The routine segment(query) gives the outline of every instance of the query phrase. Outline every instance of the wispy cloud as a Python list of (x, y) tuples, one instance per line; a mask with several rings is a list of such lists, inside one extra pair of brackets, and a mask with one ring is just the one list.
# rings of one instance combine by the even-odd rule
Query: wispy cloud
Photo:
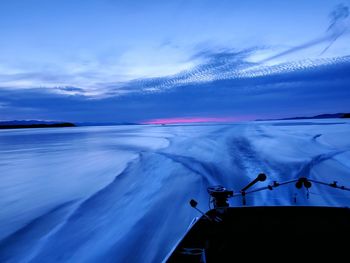
[[(333, 64), (342, 63), (350, 61), (350, 56), (331, 58), (307, 59), (299, 61), (289, 62), (269, 66), (258, 63), (249, 62), (249, 57), (259, 50), (258, 48), (254, 48), (241, 51), (223, 50), (205, 50), (193, 55), (197, 62), (201, 60), (200, 64), (192, 68), (173, 75), (153, 78), (143, 78), (125, 81), (115, 81), (103, 78), (95, 73), (82, 72), (79, 74), (59, 74), (54, 72), (5, 74), (0, 75), (1, 87), (8, 89), (34, 89), (70, 96), (82, 96), (86, 98), (95, 99), (127, 95), (138, 93), (145, 94), (164, 92), (178, 87), (203, 83), (210, 83), (222, 80), (247, 79), (268, 76), (309, 69)], [(79, 84), (74, 87), (74, 83)]]
[[(70, 87), (62, 88), (60, 92), (53, 93), (51, 89), (40, 88), (23, 90), (13, 89), (0, 89), (0, 98), (6, 98), (6, 103), (10, 103), (10, 107), (2, 108), (0, 112), (0, 119), (44, 119), (74, 121), (133, 121), (138, 122), (146, 120), (160, 121), (164, 120), (194, 118), (240, 118), (249, 116), (253, 118), (280, 117), (305, 114), (309, 115), (327, 112), (332, 112), (348, 110), (350, 92), (348, 88), (350, 81), (350, 57), (288, 63), (263, 67), (248, 63), (241, 67), (245, 62), (250, 53), (228, 52), (227, 58), (220, 52), (213, 53), (207, 56), (207, 61), (194, 71), (187, 71), (174, 77), (150, 79), (121, 83), (118, 87), (109, 82), (108, 90), (112, 93), (100, 99), (87, 100), (85, 96), (78, 95), (68, 96), (61, 92), (79, 92), (79, 88)], [(215, 75), (217, 68), (225, 68), (228, 63), (227, 75), (219, 75), (213, 80), (207, 80), (206, 75)], [(147, 92), (143, 90), (154, 86), (162, 88), (157, 91)], [(128, 96), (120, 96), (119, 91), (125, 92)], [(203, 77), (204, 81), (196, 81)], [(236, 70), (236, 74), (230, 73)]]
[[(136, 49), (125, 52), (114, 59), (114, 53), (110, 51), (110, 58), (105, 58), (105, 53), (102, 57), (91, 56), (76, 57), (74, 62), (70, 61), (61, 61), (56, 64), (52, 64), (48, 63), (45, 67), (34, 64), (26, 63), (22, 65), (12, 65), (0, 64), (0, 88), (23, 89), (43, 88), (48, 89), (55, 93), (60, 93), (70, 95), (80, 95), (91, 98), (102, 98), (111, 94), (120, 95), (127, 93), (132, 93), (136, 90), (129, 85), (145, 78), (160, 78), (178, 73), (191, 68), (195, 66), (199, 63), (198, 59), (190, 59), (191, 55), (188, 55), (186, 50), (178, 51), (176, 47), (171, 47), (167, 44), (153, 50)], [(75, 87), (74, 91), (66, 87)], [(128, 91), (124, 88), (128, 87)]]
[(330, 58), (311, 59), (307, 59), (299, 61), (289, 62), (270, 66), (266, 66), (256, 63), (248, 62), (248, 58), (253, 52), (251, 49), (246, 51), (236, 52), (205, 53), (206, 58), (204, 63), (194, 68), (169, 77), (144, 79), (140, 80), (131, 81), (115, 88), (116, 92), (120, 89), (125, 89), (125, 92), (142, 92), (146, 93), (163, 92), (178, 87), (189, 85), (198, 85), (202, 83), (211, 83), (222, 80), (240, 80), (278, 75), (296, 71), (305, 71), (313, 68), (344, 63), (350, 61), (350, 56)]
[(269, 57), (259, 62), (261, 63), (265, 63), (302, 50), (321, 44), (327, 44), (327, 46), (322, 50), (321, 55), (325, 53), (334, 43), (340, 37), (345, 33), (349, 31), (350, 24), (349, 17), (349, 7), (344, 4), (338, 4), (335, 8), (329, 15), (330, 19), (330, 23), (324, 35), (312, 40), (306, 42), (300, 45), (293, 47), (275, 55)]
[(26, 65), (22, 68), (0, 65), (0, 89), (37, 89), (47, 92), (69, 96), (82, 96), (88, 99), (100, 99), (135, 94), (150, 94), (168, 91), (182, 86), (213, 82), (223, 80), (248, 79), (308, 69), (319, 66), (340, 63), (350, 60), (347, 56), (341, 57), (325, 58), (321, 56), (318, 58), (280, 62), (270, 65), (266, 63), (288, 55), (322, 43), (328, 43), (321, 53), (325, 53), (337, 39), (349, 31), (349, 6), (342, 4), (336, 7), (330, 14), (330, 23), (324, 35), (295, 47), (290, 48), (261, 60), (254, 60), (250, 58), (261, 52), (268, 53), (272, 51), (265, 47), (258, 47), (242, 49), (220, 48), (207, 45), (192, 47), (181, 47), (170, 40), (165, 41), (154, 49), (140, 47), (135, 49), (127, 50), (117, 56), (114, 51), (99, 56), (85, 55), (77, 56), (73, 60), (65, 61), (59, 65), (36, 66)]

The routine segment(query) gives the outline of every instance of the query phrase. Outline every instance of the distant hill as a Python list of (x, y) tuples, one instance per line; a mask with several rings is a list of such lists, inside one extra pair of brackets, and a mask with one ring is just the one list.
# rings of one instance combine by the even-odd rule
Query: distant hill
[(14, 120), (12, 121), (0, 121), (0, 129), (6, 129), (27, 128), (41, 128), (62, 127), (66, 127), (87, 126), (105, 126), (126, 125), (139, 125), (138, 123), (126, 122), (80, 122), (74, 123), (66, 122), (52, 121), (30, 120)]
[(278, 119), (258, 119), (255, 121), (260, 121), (277, 120), (295, 120), (312, 119), (320, 119), (337, 118), (350, 118), (350, 113), (336, 113), (334, 114), (324, 114), (308, 117), (294, 117)]
[(72, 123), (68, 122), (60, 122), (48, 121), (28, 120), (16, 120), (12, 121), (0, 121), (0, 129), (10, 129), (31, 128), (48, 128), (67, 127), (75, 127), (76, 125)]

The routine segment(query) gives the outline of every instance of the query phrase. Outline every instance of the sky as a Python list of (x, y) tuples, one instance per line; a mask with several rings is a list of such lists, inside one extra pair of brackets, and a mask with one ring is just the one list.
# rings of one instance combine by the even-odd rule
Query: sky
[(70, 121), (75, 122), (137, 122), (148, 123), (206, 121), (240, 121), (256, 119), (314, 115), (324, 113), (348, 112), (350, 103), (350, 26), (349, 1), (323, 0), (264, 1), (256, 0), (237, 1), (233, 0), (174, 0), (170, 1), (152, 0), (145, 1), (109, 0), (0, 0), (0, 120), (29, 119)]

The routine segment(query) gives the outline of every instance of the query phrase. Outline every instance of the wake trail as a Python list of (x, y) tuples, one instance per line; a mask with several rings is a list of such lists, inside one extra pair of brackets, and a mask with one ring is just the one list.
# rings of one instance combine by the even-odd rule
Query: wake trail
[[(306, 123), (287, 125), (260, 124), (252, 124), (192, 126), (152, 127), (152, 134), (158, 135), (145, 137), (153, 139), (165, 139), (168, 143), (147, 141), (131, 139), (127, 141), (112, 138), (113, 142), (112, 149), (135, 152), (135, 156), (123, 165), (120, 170), (104, 182), (103, 186), (87, 196), (57, 205), (46, 213), (39, 216), (17, 231), (0, 241), (0, 262), (152, 262), (160, 262), (183, 234), (192, 220), (198, 213), (187, 204), (190, 199), (198, 200), (198, 208), (206, 212), (208, 203), (207, 187), (219, 184), (236, 191), (244, 187), (261, 172), (266, 173), (269, 179), (258, 185), (260, 187), (271, 183), (271, 180), (284, 181), (301, 177), (318, 177), (336, 169), (342, 173), (339, 177), (348, 175), (348, 170), (337, 163), (345, 163), (348, 158), (346, 144), (332, 137), (333, 128), (320, 125), (315, 133)], [(277, 188), (272, 191), (258, 192), (247, 196), (248, 205), (292, 205), (292, 198), (298, 193), (297, 205), (324, 204), (340, 205), (337, 198), (320, 196), (308, 201), (302, 191), (296, 191), (294, 185), (289, 188)], [(234, 199), (230, 204), (241, 206), (241, 199)], [(324, 141), (330, 145), (323, 145)], [(105, 143), (109, 142), (103, 138)]]
[(308, 161), (303, 165), (302, 166), (298, 172), (296, 173), (295, 178), (306, 177), (310, 177), (311, 170), (317, 165), (318, 165), (321, 163), (329, 160), (336, 156), (346, 152), (350, 150), (341, 150), (339, 151), (334, 151), (322, 154), (317, 155), (313, 157), (312, 158), (310, 161)]
[(184, 166), (185, 168), (198, 175), (204, 180), (208, 186), (217, 184), (218, 178), (220, 178), (220, 173), (219, 169), (216, 168), (215, 164), (205, 162), (189, 156), (179, 155), (162, 152), (158, 152), (158, 154), (164, 156), (169, 159)]
[[(155, 218), (161, 206), (155, 207), (154, 203), (164, 204), (164, 195), (171, 194), (170, 200), (177, 200), (177, 205), (187, 207), (184, 197), (188, 198), (205, 193), (200, 186), (206, 186), (204, 178), (193, 177), (167, 158), (156, 153), (145, 153), (140, 155), (139, 159), (130, 163), (126, 169), (110, 184), (82, 202), (79, 206), (59, 229), (49, 238), (41, 251), (33, 258), (33, 262), (50, 259), (51, 262), (79, 259), (85, 262), (101, 261), (108, 262), (127, 256), (122, 251), (125, 243), (130, 244), (136, 242), (143, 247), (150, 241), (145, 239), (147, 233), (140, 239), (132, 239), (133, 234), (139, 228), (139, 224), (149, 216)], [(90, 248), (100, 252), (104, 256), (93, 258), (85, 258), (85, 254)], [(109, 260), (103, 252), (111, 251), (118, 246), (119, 256), (115, 255), (114, 260)], [(188, 217), (190, 222), (192, 212), (182, 209), (182, 214)], [(178, 186), (164, 191), (164, 187), (174, 187), (174, 183)], [(75, 242), (75, 236), (79, 237), (79, 243)], [(191, 190), (197, 185), (196, 191)], [(168, 220), (177, 220), (167, 217)], [(182, 182), (184, 187), (181, 189)], [(176, 176), (172, 176), (175, 172)]]
[[(28, 262), (28, 258), (37, 251), (39, 246), (42, 241), (42, 238), (50, 234), (51, 231), (61, 224), (61, 223), (74, 205), (78, 202), (73, 200), (61, 204), (55, 207), (46, 213), (37, 217), (30, 222), (29, 223), (1, 241), (0, 244), (0, 262), (17, 261)], [(26, 256), (26, 260), (22, 259), (15, 259), (16, 257), (24, 254), (30, 256)], [(15, 255), (15, 258), (12, 257)]]
[(13, 256), (18, 257), (20, 254), (22, 258), (18, 261), (25, 262), (29, 262), (38, 254), (49, 239), (54, 239), (55, 234), (65, 227), (66, 224), (69, 224), (70, 219), (75, 215), (84, 204), (110, 187), (128, 168), (135, 159), (126, 165), (122, 172), (116, 175), (115, 178), (101, 189), (97, 191), (90, 196), (81, 200), (76, 200), (65, 202), (55, 207), (44, 214), (39, 216), (26, 225), (15, 232), (0, 242), (0, 262), (14, 261)]

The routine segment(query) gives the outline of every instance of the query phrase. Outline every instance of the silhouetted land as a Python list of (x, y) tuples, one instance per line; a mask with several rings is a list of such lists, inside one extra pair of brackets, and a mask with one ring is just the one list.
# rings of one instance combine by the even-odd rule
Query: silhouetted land
[(324, 114), (308, 117), (293, 117), (289, 118), (275, 119), (258, 119), (255, 121), (260, 121), (277, 120), (295, 120), (312, 119), (320, 119), (337, 118), (350, 118), (350, 113), (337, 113), (333, 114)]
[(45, 123), (27, 124), (1, 124), (0, 122), (0, 129), (12, 129), (29, 128), (48, 128), (67, 127), (75, 127), (76, 125), (72, 123), (66, 122), (64, 123)]

